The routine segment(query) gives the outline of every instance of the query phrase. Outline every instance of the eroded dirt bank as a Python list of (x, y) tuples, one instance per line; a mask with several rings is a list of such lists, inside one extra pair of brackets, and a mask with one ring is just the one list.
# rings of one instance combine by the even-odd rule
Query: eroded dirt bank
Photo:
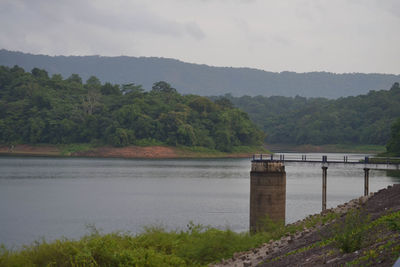
[(28, 145), (26, 145), (22, 144), (24, 145), (20, 145), (10, 146), (0, 145), (0, 155), (21, 156), (25, 155), (28, 156), (59, 156), (61, 155), (61, 151), (57, 146), (51, 145), (34, 146)]
[(176, 150), (170, 147), (156, 146), (146, 147), (130, 146), (127, 147), (118, 148), (112, 147), (104, 147), (96, 148), (92, 150), (83, 152), (76, 152), (71, 155), (73, 156), (96, 157), (102, 157), (125, 158), (175, 158), (180, 157)]
[(252, 156), (252, 153), (225, 153), (221, 152), (211, 153), (193, 152), (174, 147), (162, 146), (149, 146), (145, 147), (137, 146), (130, 146), (118, 148), (109, 146), (99, 147), (84, 151), (67, 153), (57, 146), (53, 145), (40, 145), (36, 146), (28, 145), (2, 146), (0, 144), (0, 155), (7, 156), (52, 156), (91, 157), (114, 158), (129, 158), (156, 159), (179, 158), (248, 158)]

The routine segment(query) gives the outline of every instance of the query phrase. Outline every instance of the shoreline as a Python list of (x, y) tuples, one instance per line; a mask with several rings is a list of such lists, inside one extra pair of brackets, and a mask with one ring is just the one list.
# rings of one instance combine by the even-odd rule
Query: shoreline
[(204, 148), (176, 147), (160, 145), (150, 146), (131, 146), (121, 147), (103, 146), (95, 147), (89, 144), (54, 145), (46, 144), (31, 145), (27, 144), (17, 144), (11, 150), (9, 146), (0, 144), (0, 156), (27, 157), (57, 157), (112, 158), (135, 159), (179, 159), (190, 158), (194, 159), (207, 158), (250, 158), (254, 154), (268, 154), (276, 152), (281, 153), (285, 152), (290, 153), (360, 153), (377, 154), (383, 150), (380, 146), (374, 146), (366, 145), (362, 146), (328, 145), (317, 146), (311, 145), (299, 145), (299, 146), (284, 144), (265, 144), (263, 152), (260, 147), (248, 147), (242, 151), (236, 152), (223, 152)]
[[(108, 146), (94, 147), (79, 151), (64, 151), (61, 146), (53, 145), (34, 145), (20, 144), (10, 149), (8, 146), (0, 145), (0, 156), (25, 157), (54, 157), (77, 158), (112, 158), (135, 159), (164, 159), (215, 158), (248, 158), (257, 153), (261, 151), (247, 152), (236, 152), (204, 151), (192, 151), (189, 149), (167, 146), (139, 146), (115, 147)], [(266, 154), (269, 152), (261, 152)]]

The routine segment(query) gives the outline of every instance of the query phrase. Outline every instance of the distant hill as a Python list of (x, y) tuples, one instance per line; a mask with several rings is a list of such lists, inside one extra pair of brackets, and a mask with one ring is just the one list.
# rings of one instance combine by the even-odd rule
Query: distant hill
[(185, 94), (216, 95), (231, 94), (235, 96), (249, 95), (254, 96), (258, 95), (269, 96), (277, 95), (282, 96), (288, 96), (321, 97), (334, 98), (364, 94), (371, 90), (387, 89), (395, 82), (400, 81), (400, 75), (386, 74), (365, 74), (359, 73), (337, 74), (325, 72), (315, 72), (305, 73), (285, 72), (277, 73), (254, 69), (246, 68), (216, 67), (204, 65), (186, 63), (178, 60), (172, 59), (148, 57), (129, 57), (125, 56), (113, 57), (91, 56), (56, 56), (36, 55), (9, 51), (2, 49), (0, 53), (0, 65), (9, 66), (18, 65), (29, 71), (35, 67), (45, 69), (51, 74), (62, 74), (65, 78), (74, 73), (78, 74), (85, 80), (92, 75), (96, 76), (103, 82), (109, 82), (121, 84), (134, 82), (142, 85), (145, 89), (149, 90), (154, 82), (165, 81), (169, 83), (181, 93)]

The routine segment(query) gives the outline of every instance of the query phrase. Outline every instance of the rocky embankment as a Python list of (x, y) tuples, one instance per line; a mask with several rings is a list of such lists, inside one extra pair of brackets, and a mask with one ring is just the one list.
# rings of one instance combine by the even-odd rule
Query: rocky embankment
[[(295, 223), (297, 225), (304, 225), (307, 220), (311, 220), (316, 216), (329, 216), (335, 218), (326, 223), (319, 223), (309, 228), (305, 227), (301, 230), (293, 234), (287, 233), (281, 240), (272, 241), (250, 251), (237, 253), (230, 259), (211, 266), (238, 266), (242, 267), (257, 266), (317, 266), (321, 265), (336, 266), (346, 265), (363, 266), (392, 266), (400, 254), (400, 208), (400, 183), (364, 197), (361, 197), (317, 215), (313, 215)], [(345, 225), (350, 223), (348, 213), (359, 213), (361, 218), (368, 218), (368, 223), (356, 225), (356, 229), (364, 229), (361, 238), (361, 247), (354, 251), (345, 253), (338, 243), (338, 225)], [(347, 233), (351, 239), (351, 233)], [(348, 243), (354, 240), (347, 240)]]

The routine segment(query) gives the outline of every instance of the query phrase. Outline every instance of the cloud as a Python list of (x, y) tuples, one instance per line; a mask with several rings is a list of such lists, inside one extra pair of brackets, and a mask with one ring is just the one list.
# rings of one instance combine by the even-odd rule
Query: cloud
[(0, 0), (0, 22), (2, 26), (2, 33), (0, 37), (0, 48), (27, 52), (48, 54), (79, 55), (96, 54), (112, 56), (117, 55), (172, 57), (186, 61), (223, 66), (244, 66), (276, 71), (288, 70), (299, 71), (322, 70), (340, 72), (385, 72), (400, 73), (398, 65), (400, 58), (398, 51), (400, 18), (400, 0), (341, 0), (331, 1), (309, 0), (136, 0), (70, 0), (66, 1), (44, 0)]
[(400, 19), (400, 1), (396, 0), (375, 0), (376, 6), (380, 6), (393, 16), (397, 18), (398, 19)]
[[(75, 0), (67, 1), (39, 0), (31, 1), (14, 0), (16, 1), (6, 1), (0, 4), (2, 18), (2, 22), (9, 21), (9, 39), (19, 43), (23, 42), (34, 47), (48, 47), (58, 45), (60, 40), (65, 40), (64, 46), (72, 45), (75, 41), (84, 51), (93, 50), (94, 44), (100, 46), (114, 38), (123, 38), (123, 36), (134, 36), (141, 39), (143, 35), (160, 37), (160, 35), (169, 36), (173, 38), (182, 38), (186, 36), (199, 40), (204, 38), (205, 34), (197, 23), (192, 21), (181, 22), (155, 13), (146, 5), (129, 1), (79, 1)], [(1, 38), (0, 46), (8, 43), (6, 38)], [(85, 40), (86, 45), (80, 41)]]
[(204, 39), (206, 35), (205, 34), (195, 22), (190, 22), (185, 25), (185, 28), (187, 32), (188, 33), (193, 37), (197, 39), (198, 40)]

